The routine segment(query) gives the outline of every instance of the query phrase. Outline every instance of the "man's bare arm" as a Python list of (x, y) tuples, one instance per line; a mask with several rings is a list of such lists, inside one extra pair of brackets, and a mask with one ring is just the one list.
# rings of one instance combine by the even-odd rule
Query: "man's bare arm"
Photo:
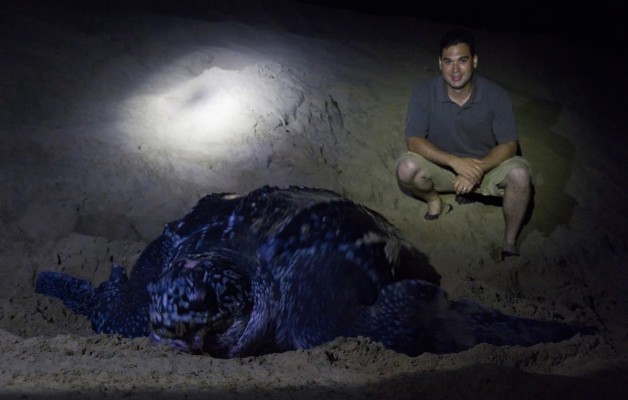
[(504, 161), (515, 156), (517, 151), (518, 145), (517, 140), (509, 142), (499, 144), (490, 150), (482, 159), (483, 162), (482, 167), (485, 173), (496, 167)]
[(427, 139), (422, 137), (407, 137), (407, 144), (408, 150), (418, 154), (430, 161), (439, 165), (452, 168), (456, 173), (465, 177), (473, 184), (479, 183), (482, 178), (484, 171), (482, 160), (473, 158), (458, 157), (442, 150), (436, 146)]

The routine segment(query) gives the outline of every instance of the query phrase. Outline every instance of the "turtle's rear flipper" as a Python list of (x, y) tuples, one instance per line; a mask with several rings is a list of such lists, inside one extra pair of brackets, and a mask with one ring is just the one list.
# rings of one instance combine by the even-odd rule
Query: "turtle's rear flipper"
[(90, 282), (62, 273), (50, 271), (38, 273), (36, 281), (35, 288), (36, 293), (57, 298), (61, 300), (67, 308), (78, 314), (85, 315), (89, 315), (93, 303), (95, 292)]
[(368, 336), (397, 351), (413, 356), (426, 352), (437, 353), (451, 353), (465, 350), (481, 343), (497, 345), (513, 345), (529, 346), (544, 342), (556, 342), (568, 339), (579, 333), (586, 334), (593, 333), (591, 329), (556, 322), (535, 320), (510, 316), (485, 306), (469, 301), (449, 301), (445, 292), (436, 286), (426, 282), (417, 280), (409, 280), (394, 283), (383, 288), (375, 304), (359, 313), (355, 325), (358, 329), (355, 334)]
[(476, 343), (488, 343), (496, 345), (512, 345), (529, 346), (543, 342), (557, 342), (568, 339), (579, 333), (586, 334), (594, 334), (592, 328), (551, 321), (546, 321), (523, 318), (507, 315), (482, 305), (467, 300), (451, 301), (451, 309), (457, 317), (462, 319), (474, 338)]

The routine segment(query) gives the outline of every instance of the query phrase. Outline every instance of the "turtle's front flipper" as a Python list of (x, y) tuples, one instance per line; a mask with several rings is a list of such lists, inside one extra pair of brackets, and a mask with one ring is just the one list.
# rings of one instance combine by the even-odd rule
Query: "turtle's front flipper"
[(130, 287), (124, 267), (112, 263), (110, 279), (102, 283), (95, 289), (88, 281), (72, 277), (62, 273), (46, 271), (38, 274), (36, 284), (36, 292), (58, 298), (63, 301), (64, 305), (76, 313), (84, 315), (91, 321), (93, 330), (97, 333), (117, 334), (127, 337), (147, 336), (149, 332), (148, 319), (148, 295), (145, 288), (137, 289)]
[(44, 295), (57, 298), (63, 301), (64, 305), (75, 313), (88, 316), (94, 301), (95, 292), (90, 282), (62, 273), (50, 271), (38, 273), (35, 288), (36, 292)]

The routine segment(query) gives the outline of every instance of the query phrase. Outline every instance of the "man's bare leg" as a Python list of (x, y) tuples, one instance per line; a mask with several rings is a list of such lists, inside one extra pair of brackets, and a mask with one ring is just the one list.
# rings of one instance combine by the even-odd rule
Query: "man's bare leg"
[(503, 200), (503, 211), (505, 223), (505, 227), (502, 248), (502, 254), (515, 255), (519, 255), (516, 243), (530, 199), (530, 178), (528, 170), (524, 168), (517, 168), (510, 171), (500, 186), (505, 189)]
[(438, 215), (442, 211), (443, 203), (441, 198), (438, 193), (434, 190), (434, 186), (431, 179), (427, 178), (425, 174), (415, 163), (407, 159), (399, 163), (397, 170), (397, 177), (400, 184), (414, 196), (426, 202), (427, 206), (427, 213), (431, 215)]

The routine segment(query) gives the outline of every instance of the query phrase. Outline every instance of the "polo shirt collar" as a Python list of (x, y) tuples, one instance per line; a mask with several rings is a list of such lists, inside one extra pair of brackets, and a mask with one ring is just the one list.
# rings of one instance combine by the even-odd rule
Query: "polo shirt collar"
[[(477, 72), (472, 75), (473, 88), (471, 96), (470, 103), (476, 103), (482, 101), (483, 97), (483, 92), (481, 83), (481, 79), (478, 79)], [(437, 91), (436, 95), (437, 101), (442, 102), (449, 102), (451, 101), (447, 95), (446, 86), (447, 85), (443, 77), (441, 75), (441, 84), (437, 86)]]

